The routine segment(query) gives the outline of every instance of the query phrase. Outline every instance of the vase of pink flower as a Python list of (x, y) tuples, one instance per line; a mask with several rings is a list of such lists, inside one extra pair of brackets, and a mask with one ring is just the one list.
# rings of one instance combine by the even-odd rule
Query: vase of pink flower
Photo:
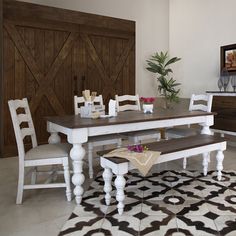
[(155, 100), (155, 98), (153, 97), (141, 97), (140, 99), (142, 103), (143, 112), (146, 114), (151, 113), (153, 113), (153, 107), (154, 107), (153, 103)]

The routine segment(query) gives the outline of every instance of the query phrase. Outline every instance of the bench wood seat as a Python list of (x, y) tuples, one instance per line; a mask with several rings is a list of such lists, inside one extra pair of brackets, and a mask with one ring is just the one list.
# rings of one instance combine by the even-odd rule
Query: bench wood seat
[[(203, 158), (202, 165), (203, 163), (203, 174), (207, 176), (208, 160), (208, 156), (211, 151), (217, 151), (216, 157), (217, 161), (217, 176), (218, 180), (221, 180), (223, 166), (222, 164), (224, 157), (223, 152), (226, 148), (226, 140), (221, 137), (200, 134), (195, 136), (187, 137), (156, 142), (145, 144), (148, 149), (154, 151), (160, 151), (161, 154), (157, 160), (156, 164), (178, 159), (184, 158), (188, 158), (195, 155), (202, 154)], [(124, 193), (124, 189), (126, 182), (124, 176), (128, 171), (134, 168), (129, 161), (123, 158), (115, 157), (104, 157), (102, 156), (111, 151), (112, 150), (97, 152), (101, 157), (100, 161), (101, 165), (104, 169), (103, 177), (104, 181), (105, 201), (108, 206), (111, 198), (110, 193), (112, 188), (111, 185), (112, 175), (115, 174), (116, 175), (115, 184), (117, 190), (116, 197), (118, 204), (118, 211), (120, 215), (123, 213), (124, 204), (123, 202), (125, 197)]]

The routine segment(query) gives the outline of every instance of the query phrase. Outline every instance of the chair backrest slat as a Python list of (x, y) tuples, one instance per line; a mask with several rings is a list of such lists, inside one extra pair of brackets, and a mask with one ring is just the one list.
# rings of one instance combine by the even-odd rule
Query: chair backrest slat
[(26, 108), (27, 106), (27, 104), (24, 99), (21, 100), (17, 99), (15, 100), (14, 101), (14, 107), (16, 110), (20, 108)]
[(34, 130), (33, 130), (30, 128), (22, 128), (21, 131), (21, 136), (23, 140), (25, 137), (34, 135)]
[[(12, 100), (8, 101), (11, 117), (16, 138), (17, 146), (18, 148), (19, 158), (24, 158), (25, 151), (24, 146), (24, 141), (23, 141), (26, 136), (31, 136), (32, 146), (35, 147), (37, 146), (37, 141), (34, 126), (31, 115), (28, 102), (26, 98), (25, 98), (21, 100)], [(23, 109), (25, 113), (17, 114), (17, 110), (21, 107)], [(21, 128), (21, 126), (19, 126), (23, 123), (27, 123), (27, 127), (25, 127)]]
[[(189, 110), (191, 111), (198, 110), (209, 112), (211, 112), (213, 96), (208, 94), (202, 94), (198, 95), (192, 94), (189, 106)], [(203, 101), (205, 102), (205, 104), (201, 104), (198, 102), (200, 102)]]
[[(85, 102), (85, 101), (84, 97), (74, 96), (74, 111), (75, 115), (81, 114), (80, 113), (80, 106), (83, 106)], [(98, 95), (100, 96), (96, 96), (93, 102), (98, 104), (99, 105), (103, 106), (103, 99), (102, 95)]]
[(19, 114), (17, 115), (19, 124), (26, 122), (29, 122), (29, 118), (28, 115), (24, 114)]
[[(132, 110), (139, 110), (137, 111), (141, 110), (140, 102), (139, 97), (139, 95), (124, 95), (120, 96), (116, 95), (115, 97), (117, 109), (118, 112)], [(130, 104), (120, 105), (122, 104), (119, 104), (123, 102), (135, 102), (135, 104)]]

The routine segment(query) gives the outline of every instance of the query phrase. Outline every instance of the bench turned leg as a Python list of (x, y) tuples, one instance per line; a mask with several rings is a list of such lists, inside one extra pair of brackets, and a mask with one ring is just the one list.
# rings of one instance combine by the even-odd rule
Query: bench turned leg
[(203, 173), (205, 177), (207, 175), (208, 167), (208, 161), (209, 153), (204, 153), (202, 154), (203, 158), (202, 164), (203, 166)]
[(106, 193), (105, 195), (105, 199), (106, 205), (110, 205), (111, 196), (110, 193), (112, 191), (112, 187), (111, 183), (112, 179), (112, 172), (110, 168), (105, 167), (104, 170), (103, 174), (104, 184), (104, 192)]
[(123, 202), (125, 198), (124, 189), (126, 182), (125, 177), (124, 179), (123, 175), (117, 175), (116, 179), (115, 180), (115, 185), (117, 190), (116, 197), (117, 202), (118, 200), (118, 204), (117, 206), (119, 215), (122, 215), (124, 208), (124, 204)]
[(217, 161), (217, 168), (218, 174), (217, 172), (217, 177), (219, 181), (221, 180), (222, 172), (221, 172), (223, 169), (223, 162), (224, 156), (223, 151), (219, 150), (218, 149), (216, 157)]

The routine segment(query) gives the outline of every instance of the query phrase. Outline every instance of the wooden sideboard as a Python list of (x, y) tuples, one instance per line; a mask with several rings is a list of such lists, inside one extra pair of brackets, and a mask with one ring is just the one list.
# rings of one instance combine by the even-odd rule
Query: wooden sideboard
[(225, 92), (207, 91), (208, 94), (212, 94), (213, 98), (212, 111), (216, 112), (217, 114), (215, 117), (214, 122), (214, 126), (212, 126), (212, 128), (220, 131), (227, 134), (236, 135), (236, 93), (234, 92)]

